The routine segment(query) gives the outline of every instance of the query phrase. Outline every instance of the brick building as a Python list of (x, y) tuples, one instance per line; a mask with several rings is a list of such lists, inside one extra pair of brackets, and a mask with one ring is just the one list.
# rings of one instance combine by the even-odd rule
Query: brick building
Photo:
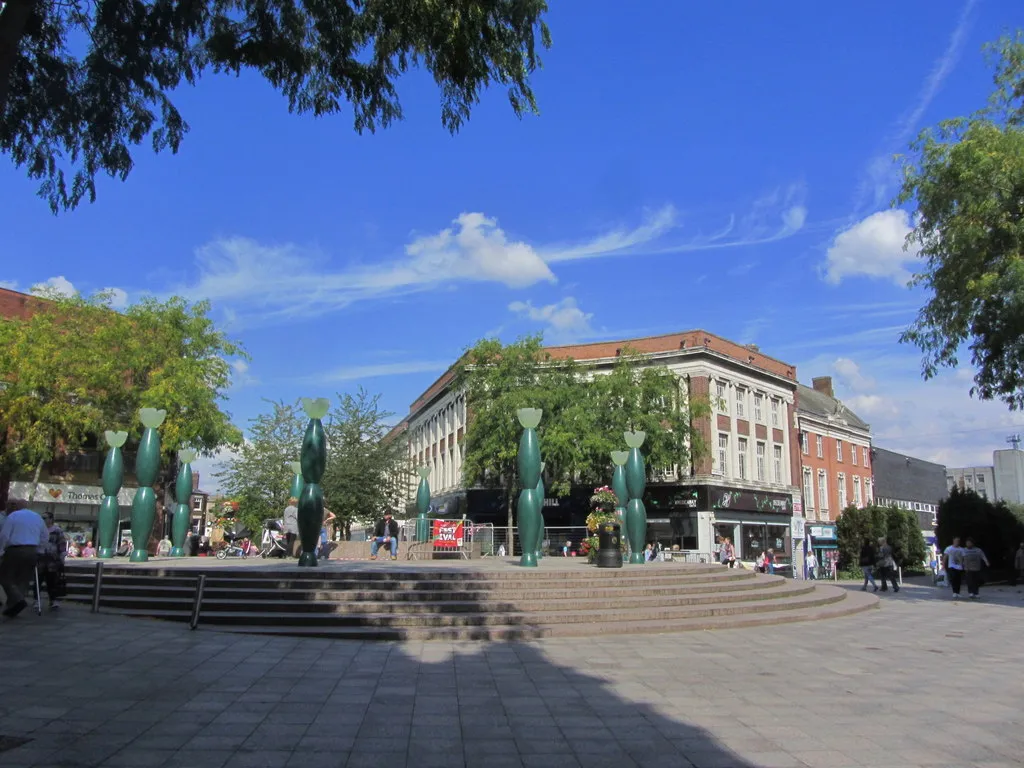
[[(771, 546), (784, 557), (790, 553), (790, 533), (795, 499), (799, 496), (795, 411), (797, 384), (795, 367), (763, 354), (755, 345), (743, 346), (701, 330), (620, 341), (545, 348), (553, 359), (573, 359), (593, 375), (614, 367), (624, 348), (643, 355), (649, 364), (664, 366), (679, 376), (683, 396), (708, 397), (712, 412), (695, 423), (711, 453), (684, 466), (657, 467), (648, 486), (647, 503), (651, 538), (689, 550), (710, 554), (717, 535), (733, 538), (740, 556), (749, 560)], [(501, 492), (464, 486), (461, 472), (467, 409), (464, 393), (451, 389), (454, 372), (449, 370), (414, 402), (401, 429), (407, 437), (412, 465), (431, 467), (432, 504), (445, 515), (467, 515), (476, 521), (503, 524), (507, 514)], [(590, 488), (579, 488), (566, 498), (545, 500), (545, 521), (548, 526), (580, 525), (586, 517)]]

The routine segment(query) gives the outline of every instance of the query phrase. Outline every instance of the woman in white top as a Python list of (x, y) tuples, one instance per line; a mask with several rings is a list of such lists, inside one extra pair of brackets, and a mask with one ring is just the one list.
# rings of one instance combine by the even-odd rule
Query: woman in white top
[(943, 553), (943, 565), (947, 575), (947, 579), (951, 587), (954, 599), (959, 599), (961, 587), (963, 579), (963, 550), (961, 546), (959, 537), (954, 537), (952, 544), (945, 549)]

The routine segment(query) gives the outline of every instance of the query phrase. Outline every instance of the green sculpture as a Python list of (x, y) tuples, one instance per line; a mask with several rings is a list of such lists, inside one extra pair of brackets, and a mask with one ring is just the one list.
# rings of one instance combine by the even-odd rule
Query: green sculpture
[(190, 526), (191, 510), (190, 503), (193, 486), (193, 476), (191, 464), (196, 455), (195, 450), (183, 449), (178, 451), (179, 467), (175, 488), (175, 498), (177, 503), (174, 512), (172, 526), (172, 548), (169, 553), (171, 557), (185, 557), (184, 547), (185, 538)]
[(416, 541), (421, 542), (427, 541), (429, 537), (429, 523), (427, 517), (431, 497), (428, 478), (431, 471), (429, 467), (423, 466), (416, 471), (420, 478), (416, 496), (416, 505), (418, 513), (416, 522), (415, 535)]
[(302, 398), (303, 410), (310, 419), (301, 445), (301, 472), (304, 483), (298, 503), (298, 527), (302, 551), (298, 563), (299, 567), (316, 567), (318, 563), (315, 554), (323, 525), (324, 507), (323, 492), (319, 484), (326, 466), (326, 437), (321, 420), (328, 412), (330, 405), (326, 398), (314, 399)]
[(546, 490), (544, 486), (543, 475), (545, 465), (542, 461), (540, 468), (539, 479), (536, 488), (536, 495), (538, 506), (538, 511), (539, 521), (535, 554), (539, 562), (543, 555), (543, 543), (545, 530), (543, 514), (543, 507)]
[(155, 490), (151, 487), (157, 477), (160, 459), (160, 436), (157, 430), (166, 417), (166, 411), (152, 408), (142, 408), (139, 412), (140, 419), (145, 427), (138, 448), (135, 467), (136, 477), (139, 487), (133, 500), (131, 518), (132, 551), (130, 557), (131, 562), (144, 562), (148, 560), (148, 544), (155, 519), (156, 507)]
[(625, 470), (626, 482), (629, 498), (626, 514), (626, 525), (629, 536), (630, 552), (629, 563), (634, 564), (643, 564), (647, 524), (646, 510), (642, 499), (646, 485), (646, 471), (644, 459), (639, 449), (646, 437), (643, 431), (624, 433), (625, 440), (630, 449)]
[(629, 499), (629, 493), (627, 487), (625, 465), (630, 454), (626, 451), (611, 451), (611, 458), (614, 465), (612, 487), (617, 499), (618, 505), (615, 511), (615, 515), (620, 527), (621, 540), (628, 542), (627, 507)]
[(538, 435), (536, 429), (542, 417), (542, 409), (524, 408), (517, 411), (517, 418), (524, 429), (519, 443), (518, 462), (519, 481), (522, 487), (517, 506), (517, 524), (522, 551), (520, 565), (524, 567), (537, 567), (537, 537), (542, 524), (541, 510), (542, 498), (538, 498), (537, 489), (541, 473), (541, 459)]
[(128, 433), (123, 431), (108, 431), (103, 434), (109, 447), (102, 470), (102, 482), (103, 494), (98, 517), (98, 547), (97, 556), (104, 559), (113, 557), (115, 550), (115, 540), (119, 525), (119, 504), (118, 497), (124, 475), (123, 457), (121, 449), (128, 437)]
[(289, 467), (292, 471), (293, 475), (289, 496), (298, 500), (301, 496), (305, 483), (302, 476), (301, 463), (297, 461), (287, 463)]

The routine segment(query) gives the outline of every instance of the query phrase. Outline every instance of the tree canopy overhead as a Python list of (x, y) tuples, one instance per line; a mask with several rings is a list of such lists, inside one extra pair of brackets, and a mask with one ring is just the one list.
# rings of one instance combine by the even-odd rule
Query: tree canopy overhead
[(55, 211), (73, 208), (83, 199), (95, 200), (97, 174), (125, 179), (132, 168), (132, 149), (150, 136), (154, 150), (177, 150), (189, 126), (168, 96), (181, 83), (195, 84), (204, 73), (255, 71), (286, 97), (290, 111), (323, 116), (351, 106), (356, 131), (373, 131), (403, 117), (395, 82), (411, 67), (424, 66), (441, 90), (441, 122), (451, 133), (458, 130), (488, 85), (504, 85), (515, 114), (537, 111), (529, 77), (540, 65), (537, 49), (550, 46), (550, 34), (542, 19), (548, 7), (545, 0), (356, 0), (301, 2), (297, 0), (133, 0), (7, 0), (0, 12), (0, 149), (41, 182), (40, 193)]
[(925, 265), (911, 283), (925, 287), (931, 296), (901, 340), (917, 345), (923, 353), (923, 374), (926, 379), (935, 376), (942, 367), (957, 367), (961, 348), (967, 344), (976, 373), (970, 393), (982, 399), (1001, 399), (1013, 409), (1024, 407), (1024, 37), (1019, 33), (1014, 37), (1004, 37), (987, 48), (996, 58), (994, 89), (987, 106), (969, 117), (951, 119), (921, 133), (904, 164), (904, 182), (896, 203), (916, 205), (914, 228), (908, 238), (908, 246), (918, 248)]

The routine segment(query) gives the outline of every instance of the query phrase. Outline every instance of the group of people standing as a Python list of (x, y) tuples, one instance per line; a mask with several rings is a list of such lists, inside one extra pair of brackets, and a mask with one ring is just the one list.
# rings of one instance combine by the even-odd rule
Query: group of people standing
[[(62, 529), (55, 522), (52, 513), (41, 515), (28, 508), (26, 501), (13, 499), (7, 503), (7, 510), (0, 528), (0, 584), (6, 596), (2, 614), (10, 619), (21, 613), (28, 605), (26, 598), (31, 584), (45, 583), (51, 609), (57, 609), (66, 592), (64, 573), (64, 560), (67, 556), (68, 540)], [(43, 598), (38, 592), (35, 597), (38, 604)]]
[(967, 537), (962, 547), (960, 537), (954, 537), (952, 544), (943, 551), (943, 566), (955, 601), (959, 599), (962, 585), (965, 580), (969, 599), (978, 599), (982, 578), (982, 566), (989, 566), (988, 558), (971, 537)]
[[(891, 584), (893, 593), (898, 593), (900, 589), (898, 581), (897, 568), (892, 547), (885, 537), (878, 537), (877, 545), (869, 539), (864, 540), (859, 557), (859, 562), (864, 578), (861, 590), (865, 592), (870, 584), (875, 592), (889, 592), (887, 582)], [(876, 574), (881, 582), (880, 589), (875, 579)]]

